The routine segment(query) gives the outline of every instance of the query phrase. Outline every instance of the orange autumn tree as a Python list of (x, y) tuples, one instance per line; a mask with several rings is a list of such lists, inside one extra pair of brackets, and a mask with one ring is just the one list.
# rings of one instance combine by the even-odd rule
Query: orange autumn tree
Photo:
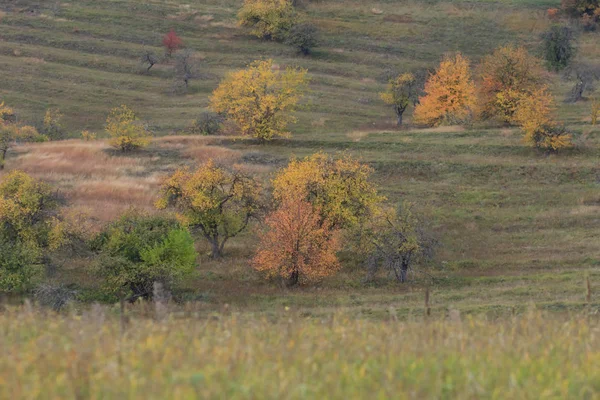
[(468, 119), (475, 104), (475, 87), (471, 75), (469, 60), (459, 52), (453, 56), (446, 56), (436, 71), (428, 78), (424, 89), (425, 95), (419, 99), (419, 103), (414, 109), (414, 123), (432, 126), (438, 126), (444, 124), (460, 123)]
[(524, 141), (531, 146), (539, 148), (553, 151), (572, 146), (572, 135), (568, 133), (563, 125), (555, 120), (556, 108), (553, 96), (548, 92), (547, 88), (541, 88), (530, 95), (522, 97), (519, 102), (514, 118), (521, 128), (524, 134)]
[(307, 201), (297, 197), (291, 197), (285, 199), (276, 210), (265, 219), (267, 230), (260, 235), (260, 244), (252, 262), (255, 269), (266, 274), (270, 278), (279, 278), (289, 286), (317, 281), (336, 272), (341, 268), (335, 253), (340, 250), (339, 235), (328, 220), (322, 221), (320, 210)]
[(530, 55), (524, 47), (505, 46), (497, 49), (491, 54), (484, 58), (479, 68), (480, 83), (478, 87), (479, 111), (479, 117), (483, 119), (490, 119), (495, 118), (508, 123), (515, 123), (514, 117), (520, 100), (525, 96), (529, 95), (540, 88), (543, 83), (543, 69), (540, 60)]

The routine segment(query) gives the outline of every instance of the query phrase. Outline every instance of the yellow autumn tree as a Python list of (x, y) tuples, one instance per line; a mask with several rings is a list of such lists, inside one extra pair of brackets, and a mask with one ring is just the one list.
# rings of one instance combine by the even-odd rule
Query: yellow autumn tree
[(165, 180), (161, 188), (160, 197), (156, 204), (157, 208), (162, 209), (173, 207), (178, 213), (178, 217), (183, 224), (200, 233), (210, 244), (213, 258), (221, 257), (226, 242), (240, 233), (247, 227), (250, 220), (256, 215), (260, 208), (260, 187), (257, 181), (237, 170), (229, 170), (216, 165), (210, 159), (207, 163), (192, 171), (185, 168), (177, 170), (174, 174)]
[(495, 118), (508, 123), (515, 123), (514, 116), (520, 100), (542, 87), (544, 73), (540, 60), (530, 55), (524, 47), (505, 46), (497, 49), (491, 54), (485, 57), (478, 68), (480, 80), (478, 88), (478, 105), (479, 117), (483, 119)]
[(432, 126), (438, 126), (444, 124), (451, 124), (463, 122), (470, 117), (476, 101), (475, 88), (471, 75), (469, 60), (460, 53), (453, 56), (446, 56), (438, 68), (429, 78), (425, 84), (424, 93), (414, 111), (414, 123)]
[(369, 217), (385, 197), (378, 195), (376, 187), (370, 178), (373, 171), (370, 167), (361, 163), (347, 155), (337, 159), (320, 152), (308, 157), (303, 160), (292, 159), (287, 167), (279, 172), (273, 181), (274, 195), (277, 202), (282, 203), (287, 199), (296, 197), (308, 201), (320, 210), (323, 221), (327, 220), (333, 228), (346, 228), (357, 224)]
[(539, 148), (553, 151), (572, 146), (572, 135), (567, 132), (564, 126), (555, 120), (556, 110), (555, 102), (553, 97), (545, 87), (535, 91), (529, 95), (525, 95), (519, 100), (517, 109), (514, 115), (514, 118), (521, 128), (524, 134), (524, 141), (531, 146)]
[(151, 139), (151, 134), (141, 122), (132, 110), (125, 105), (112, 109), (107, 119), (105, 128), (110, 137), (110, 144), (114, 147), (123, 151), (130, 151), (139, 148), (149, 146)]
[(295, 21), (295, 10), (291, 0), (244, 0), (244, 3), (238, 14), (238, 22), (240, 26), (250, 28), (252, 34), (260, 38), (278, 40), (284, 39), (287, 33), (292, 27)]
[(47, 136), (39, 134), (35, 127), (23, 125), (17, 123), (15, 114), (12, 108), (6, 106), (4, 102), (0, 102), (0, 170), (4, 168), (6, 156), (11, 147), (18, 142), (42, 142), (48, 140)]
[(288, 68), (283, 71), (276, 70), (272, 60), (254, 62), (246, 69), (229, 74), (213, 93), (210, 101), (212, 110), (225, 116), (236, 124), (244, 135), (264, 140), (270, 140), (277, 136), (290, 136), (286, 126), (297, 121), (293, 114), (307, 84), (307, 70)]

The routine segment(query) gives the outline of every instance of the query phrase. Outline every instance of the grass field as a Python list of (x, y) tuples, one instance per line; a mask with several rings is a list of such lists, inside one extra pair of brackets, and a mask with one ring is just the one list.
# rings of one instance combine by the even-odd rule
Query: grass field
[[(148, 123), (157, 137), (148, 149), (124, 155), (112, 150), (104, 140), (85, 142), (77, 139), (19, 146), (9, 153), (6, 170), (20, 169), (52, 183), (64, 194), (72, 211), (88, 213), (91, 231), (133, 206), (152, 211), (161, 179), (178, 167), (214, 159), (226, 165), (236, 164), (266, 181), (293, 156), (305, 156), (321, 150), (331, 153), (347, 152), (372, 166), (381, 191), (390, 201), (409, 200), (427, 217), (440, 244), (434, 264), (410, 275), (411, 283), (401, 286), (381, 275), (371, 284), (363, 284), (364, 272), (348, 254), (340, 254), (344, 267), (340, 274), (313, 286), (286, 290), (263, 280), (247, 265), (256, 245), (256, 225), (229, 244), (225, 260), (210, 260), (206, 244), (198, 242), (201, 255), (196, 276), (185, 283), (179, 297), (190, 301), (164, 322), (154, 322), (134, 307), (126, 333), (121, 332), (115, 309), (54, 316), (20, 307), (0, 312), (0, 398), (165, 398), (170, 394), (177, 398), (345, 398), (373, 396), (379, 398), (599, 398), (598, 312), (600, 305), (600, 128), (589, 125), (590, 102), (561, 103), (572, 84), (550, 73), (551, 89), (559, 100), (559, 116), (575, 134), (576, 148), (548, 155), (525, 146), (517, 129), (482, 125), (425, 129), (395, 129), (393, 112), (378, 99), (390, 72), (435, 67), (444, 53), (460, 50), (475, 62), (501, 44), (518, 43), (537, 53), (540, 33), (550, 26), (546, 9), (560, 6), (560, 0), (402, 1), (323, 0), (308, 2), (301, 12), (319, 27), (321, 44), (310, 57), (302, 57), (283, 44), (255, 40), (235, 24), (239, 0), (82, 0), (48, 1), (18, 0), (0, 3), (0, 98), (16, 109), (22, 122), (38, 123), (49, 106), (64, 112), (66, 128), (74, 139), (83, 128), (96, 131), (102, 139), (105, 117), (111, 108), (126, 103)], [(276, 64), (306, 67), (312, 82), (291, 138), (263, 144), (234, 136), (184, 136), (180, 132), (207, 108), (209, 95), (227, 72), (264, 58), (273, 58)], [(146, 48), (162, 55), (161, 38), (174, 27), (197, 60), (199, 73), (186, 94), (174, 94), (172, 64), (163, 60), (146, 75), (139, 60)], [(86, 274), (89, 259), (66, 257), (53, 279), (76, 284), (93, 300), (96, 283)], [(600, 32), (579, 36), (579, 58), (600, 63)], [(423, 320), (425, 288), (431, 289), (431, 319)], [(586, 291), (586, 278), (591, 282), (591, 294)]]

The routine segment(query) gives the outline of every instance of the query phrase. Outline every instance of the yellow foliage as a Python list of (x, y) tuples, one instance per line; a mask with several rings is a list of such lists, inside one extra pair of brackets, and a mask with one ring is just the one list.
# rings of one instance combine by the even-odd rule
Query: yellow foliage
[(442, 124), (463, 122), (468, 119), (475, 104), (475, 87), (471, 77), (469, 62), (467, 58), (458, 53), (454, 56), (446, 56), (435, 73), (430, 76), (425, 85), (424, 91), (425, 95), (419, 99), (419, 104), (415, 107), (414, 118), (415, 123), (431, 126), (438, 126)]
[(479, 96), (479, 114), (482, 119), (497, 118), (505, 122), (514, 123), (514, 116), (521, 98), (525, 95), (530, 94), (541, 86), (543, 75), (543, 70), (540, 60), (530, 55), (524, 47), (505, 46), (497, 49), (491, 54), (485, 57), (479, 67), (480, 83), (478, 92)]
[(149, 145), (151, 140), (151, 135), (144, 125), (140, 123), (133, 111), (123, 104), (122, 106), (112, 110), (107, 118), (105, 129), (111, 138), (110, 143), (113, 147), (126, 151), (130, 151), (141, 147), (145, 147)]
[(62, 129), (63, 131), (62, 119), (64, 115), (57, 109), (48, 109), (44, 116), (42, 130), (43, 134), (52, 140), (62, 139)]
[(91, 132), (87, 130), (84, 130), (81, 132), (82, 140), (87, 141), (95, 141), (97, 137), (96, 133)]
[(173, 205), (178, 211), (178, 219), (185, 225), (198, 230), (211, 244), (214, 257), (220, 256), (226, 241), (240, 233), (246, 228), (250, 219), (257, 213), (259, 206), (260, 186), (255, 180), (237, 171), (229, 171), (215, 165), (212, 160), (191, 172), (187, 169), (179, 169), (163, 183), (159, 199), (156, 203), (156, 208), (163, 209)]
[(243, 135), (245, 135), (264, 140), (269, 140), (277, 136), (290, 136), (286, 129), (288, 124), (296, 121), (295, 117), (291, 114), (296, 108), (298, 102), (307, 84), (307, 71), (288, 68), (283, 72), (275, 71), (272, 60), (254, 62), (246, 69), (229, 74), (214, 92), (211, 98), (211, 107), (213, 111), (226, 115), (229, 119), (237, 124)]
[(0, 102), (0, 122), (5, 121), (7, 121), (13, 119), (15, 114), (13, 109), (7, 106), (6, 106), (4, 102)]
[(280, 202), (290, 198), (300, 198), (310, 202), (321, 210), (323, 220), (328, 220), (335, 228), (355, 225), (369, 217), (383, 200), (383, 196), (378, 195), (376, 187), (370, 180), (372, 169), (348, 156), (335, 159), (321, 152), (308, 157), (303, 160), (292, 159), (287, 167), (278, 173), (273, 182), (275, 199)]
[(251, 33), (260, 38), (279, 40), (284, 38), (286, 33), (290, 30), (295, 21), (295, 10), (290, 0), (245, 0), (243, 5), (238, 14), (238, 22), (240, 26), (251, 28)]
[(556, 112), (555, 102), (553, 97), (545, 87), (534, 92), (530, 95), (524, 95), (519, 101), (517, 110), (514, 116), (515, 120), (524, 132), (524, 141), (531, 146), (541, 148), (548, 149), (553, 151), (572, 146), (572, 135), (568, 133), (562, 125), (555, 121), (554, 116)]

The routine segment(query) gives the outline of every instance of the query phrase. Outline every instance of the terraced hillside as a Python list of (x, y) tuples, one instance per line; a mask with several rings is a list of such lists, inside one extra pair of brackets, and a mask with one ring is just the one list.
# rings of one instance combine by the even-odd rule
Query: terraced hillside
[[(3, 11), (0, 26), (0, 97), (16, 108), (22, 119), (36, 122), (48, 107), (60, 108), (74, 137), (84, 128), (100, 132), (109, 108), (127, 103), (148, 121), (158, 136), (183, 129), (207, 107), (209, 94), (228, 70), (237, 69), (256, 59), (272, 58), (280, 65), (296, 65), (309, 69), (312, 88), (290, 140), (277, 140), (266, 145), (229, 137), (214, 137), (191, 149), (190, 138), (175, 137), (158, 140), (145, 153), (123, 157), (105, 150), (103, 143), (91, 145), (75, 141), (21, 147), (8, 161), (9, 168), (20, 168), (58, 184), (77, 207), (89, 208), (100, 219), (111, 218), (131, 202), (151, 209), (158, 180), (177, 165), (190, 164), (216, 155), (247, 166), (266, 178), (292, 155), (303, 156), (318, 151), (347, 151), (372, 165), (384, 194), (392, 200), (410, 200), (429, 217), (441, 241), (437, 265), (425, 275), (415, 275), (418, 285), (399, 287), (381, 283), (372, 287), (362, 286), (360, 268), (347, 259), (344, 273), (318, 287), (290, 293), (261, 282), (246, 265), (255, 239), (251, 232), (233, 242), (233, 256), (220, 263), (202, 259), (199, 277), (188, 285), (201, 291), (209, 307), (223, 303), (258, 309), (290, 303), (314, 312), (333, 306), (349, 307), (368, 314), (386, 313), (390, 304), (406, 312), (422, 304), (422, 284), (434, 283), (434, 306), (443, 309), (451, 305), (464, 310), (505, 311), (533, 302), (547, 308), (578, 308), (584, 304), (584, 275), (600, 281), (600, 130), (589, 125), (589, 102), (560, 106), (560, 116), (573, 130), (580, 146), (557, 155), (547, 155), (524, 146), (517, 129), (481, 127), (395, 130), (393, 114), (377, 97), (391, 71), (434, 67), (445, 52), (461, 50), (475, 61), (501, 43), (518, 42), (537, 52), (539, 34), (550, 25), (545, 12), (559, 1), (344, 1), (326, 0), (310, 2), (303, 11), (321, 30), (321, 45), (311, 57), (302, 57), (283, 44), (258, 41), (236, 26), (235, 17), (240, 1), (226, 0), (181, 1), (87, 0), (49, 2), (18, 0), (0, 6)], [(146, 75), (139, 60), (146, 48), (161, 54), (161, 37), (174, 27), (198, 61), (199, 73), (186, 95), (173, 93), (172, 61), (161, 62)], [(600, 59), (597, 33), (580, 37), (580, 58)], [(558, 97), (565, 95), (571, 84), (553, 75), (553, 89)], [(65, 279), (76, 279), (80, 264), (75, 263)]]

